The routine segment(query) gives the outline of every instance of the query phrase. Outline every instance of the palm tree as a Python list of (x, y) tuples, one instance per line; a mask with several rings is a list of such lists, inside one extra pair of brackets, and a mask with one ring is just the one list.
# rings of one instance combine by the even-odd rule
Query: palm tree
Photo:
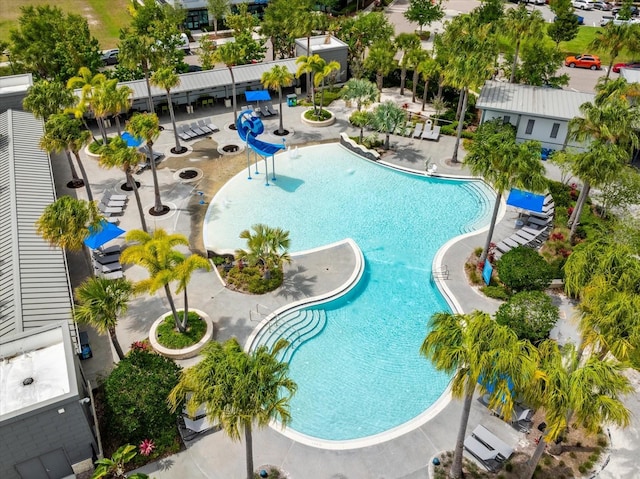
[(521, 42), (528, 38), (534, 38), (540, 35), (544, 26), (544, 20), (540, 11), (536, 9), (532, 10), (528, 10), (525, 4), (521, 4), (516, 8), (506, 10), (504, 21), (505, 25), (505, 32), (515, 45), (514, 57), (511, 69), (510, 83), (514, 83), (518, 63), (518, 59)]
[(592, 356), (581, 364), (573, 346), (569, 344), (564, 356), (555, 341), (548, 340), (539, 345), (541, 374), (532, 382), (527, 395), (531, 404), (543, 407), (545, 411), (546, 430), (540, 439), (532, 457), (528, 461), (527, 468), (521, 477), (525, 479), (531, 479), (548, 442), (558, 440), (564, 433), (572, 418), (589, 432), (593, 434), (597, 432), (603, 423), (615, 424), (622, 427), (629, 426), (630, 414), (620, 399), (620, 395), (631, 393), (633, 389), (627, 377), (622, 374), (623, 367), (620, 362), (609, 360), (601, 360)]
[(319, 112), (322, 112), (324, 96), (324, 82), (327, 77), (330, 77), (334, 71), (340, 71), (340, 64), (336, 61), (332, 61), (328, 62), (324, 61), (319, 63), (322, 68), (315, 72), (313, 80), (314, 80), (314, 87), (320, 86), (320, 97)]
[(46, 121), (51, 115), (58, 113), (71, 106), (76, 102), (72, 92), (59, 82), (54, 81), (50, 82), (47, 80), (40, 80), (28, 88), (27, 94), (23, 101), (23, 108), (32, 113), (37, 117)]
[(236, 256), (238, 259), (245, 260), (252, 265), (259, 265), (261, 268), (265, 277), (268, 278), (270, 269), (275, 268), (280, 269), (284, 263), (289, 263), (291, 259), (288, 250), (290, 243), (289, 232), (277, 227), (276, 228), (261, 224), (252, 225), (253, 233), (247, 229), (240, 233), (240, 238), (247, 240), (247, 250), (241, 249), (236, 250)]
[(365, 127), (373, 123), (373, 114), (368, 111), (356, 111), (350, 116), (349, 120), (354, 126), (359, 127), (360, 131), (359, 136), (359, 143), (362, 144), (363, 140), (364, 127)]
[(393, 101), (385, 101), (375, 108), (372, 114), (372, 122), (377, 131), (385, 133), (384, 149), (389, 149), (390, 135), (399, 126), (404, 126), (407, 120), (407, 114), (405, 110), (400, 107)]
[(175, 146), (171, 151), (176, 154), (180, 154), (185, 152), (187, 148), (181, 146), (175, 121), (175, 117), (172, 100), (171, 99), (171, 89), (177, 87), (180, 83), (180, 76), (174, 72), (172, 68), (163, 67), (153, 73), (150, 80), (152, 85), (156, 86), (165, 90), (167, 98), (168, 106), (174, 134)]
[(397, 65), (394, 59), (396, 52), (396, 47), (385, 42), (382, 42), (375, 44), (370, 48), (369, 53), (364, 63), (364, 68), (376, 73), (376, 81), (379, 92), (382, 92), (384, 77), (393, 71)]
[(462, 458), (464, 439), (474, 393), (478, 386), (483, 393), (487, 393), (487, 385), (494, 387), (490, 394), (489, 408), (499, 408), (506, 417), (510, 417), (513, 410), (514, 396), (526, 387), (535, 376), (537, 360), (535, 348), (527, 341), (518, 341), (517, 336), (509, 327), (499, 325), (485, 313), (476, 311), (465, 315), (445, 312), (435, 313), (429, 321), (429, 331), (420, 349), (420, 353), (432, 362), (435, 368), (452, 376), (452, 397), (464, 400), (463, 409), (456, 442), (452, 467), (448, 476), (455, 479), (462, 477)]
[(99, 162), (100, 166), (107, 168), (120, 168), (125, 172), (127, 186), (133, 190), (137, 205), (143, 231), (148, 231), (140, 197), (137, 183), (133, 177), (133, 167), (146, 157), (145, 155), (133, 147), (128, 147), (125, 141), (120, 137), (116, 137), (109, 143), (101, 147), (99, 151), (100, 157)]
[[(319, 55), (315, 54), (308, 56), (303, 55), (296, 58), (296, 63), (298, 67), (295, 77), (299, 78), (304, 74), (308, 74), (308, 85), (312, 84), (315, 73), (322, 70), (326, 64), (326, 62)], [(310, 87), (311, 93), (311, 99), (314, 109), (316, 112), (315, 89)]]
[(99, 230), (103, 218), (94, 202), (76, 199), (69, 196), (61, 196), (54, 202), (46, 207), (36, 223), (37, 233), (52, 245), (68, 250), (75, 251), (83, 250), (83, 241), (89, 236), (89, 227)]
[(272, 69), (262, 74), (261, 78), (261, 82), (265, 88), (276, 90), (278, 91), (279, 111), (279, 127), (276, 133), (278, 135), (284, 135), (282, 107), (282, 88), (291, 86), (293, 84), (294, 76), (284, 65), (275, 65)]
[(75, 309), (75, 317), (78, 322), (88, 324), (93, 327), (101, 334), (108, 333), (110, 337), (115, 350), (120, 360), (124, 358), (123, 350), (117, 338), (116, 329), (118, 316), (125, 314), (128, 308), (128, 303), (133, 293), (133, 285), (127, 280), (123, 278), (113, 280), (99, 277), (94, 277), (88, 279), (77, 288), (75, 292), (78, 303)]
[(152, 234), (139, 230), (131, 230), (125, 235), (126, 241), (136, 243), (128, 246), (121, 254), (121, 262), (125, 264), (137, 264), (147, 269), (150, 277), (134, 284), (136, 292), (148, 292), (152, 294), (163, 287), (175, 321), (177, 331), (184, 332), (169, 285), (175, 278), (175, 268), (184, 261), (184, 255), (173, 248), (180, 245), (188, 246), (189, 242), (186, 237), (180, 234), (168, 234), (162, 229), (157, 229)]
[(127, 112), (130, 108), (132, 102), (131, 97), (133, 90), (125, 85), (118, 87), (117, 82), (114, 84), (110, 82), (109, 86), (112, 90), (110, 93), (108, 98), (110, 102), (109, 111), (115, 118), (118, 136), (121, 136), (122, 132), (120, 121), (120, 117), (123, 111)]
[(411, 61), (411, 57), (410, 52), (420, 50), (422, 50), (420, 37), (414, 33), (399, 33), (395, 39), (395, 47), (402, 52), (402, 55), (400, 63), (401, 70), (400, 85), (400, 95), (404, 95), (404, 91), (406, 78), (407, 68)]
[(126, 28), (121, 31), (119, 46), (119, 52), (118, 59), (120, 64), (127, 68), (132, 69), (141, 68), (143, 72), (148, 95), (147, 100), (149, 112), (154, 113), (154, 104), (151, 90), (150, 79), (152, 67), (151, 66), (155, 61), (155, 56), (154, 47), (156, 44), (156, 40), (148, 35), (141, 35)]
[(45, 125), (45, 134), (41, 139), (39, 144), (42, 149), (50, 152), (59, 152), (64, 151), (69, 165), (72, 177), (71, 188), (78, 188), (84, 186), (85, 182), (78, 176), (68, 147), (67, 130), (65, 124), (69, 119), (68, 115), (56, 113), (50, 116)]
[(416, 68), (414, 73), (420, 74), (424, 83), (424, 89), (422, 101), (422, 105), (421, 110), (424, 111), (427, 99), (428, 94), (429, 82), (432, 77), (439, 74), (441, 70), (440, 64), (435, 60), (431, 58), (427, 57), (418, 64)]
[(244, 56), (244, 52), (242, 46), (235, 42), (227, 42), (217, 48), (214, 55), (215, 61), (223, 63), (227, 66), (232, 80), (232, 100), (234, 119), (234, 128), (237, 121), (236, 85), (234, 76), (233, 67), (239, 63)]
[(139, 137), (145, 139), (149, 154), (149, 158), (154, 185), (154, 207), (150, 214), (158, 215), (165, 214), (169, 208), (164, 206), (161, 201), (160, 193), (155, 161), (153, 151), (153, 144), (160, 134), (159, 123), (158, 116), (154, 113), (138, 113), (133, 115), (127, 124), (126, 130), (135, 137)]
[(361, 111), (362, 106), (367, 106), (376, 101), (379, 95), (379, 93), (376, 85), (367, 79), (359, 79), (353, 78), (348, 80), (342, 94), (342, 98), (346, 101), (355, 101), (356, 105), (357, 111)]
[(516, 144), (514, 128), (509, 124), (502, 124), (502, 118), (483, 123), (478, 129), (476, 136), (465, 159), (465, 163), (473, 175), (482, 176), (488, 183), (492, 185), (497, 194), (491, 221), (484, 248), (480, 260), (481, 264), (486, 260), (496, 222), (502, 196), (505, 192), (514, 187), (540, 193), (547, 188), (547, 181), (544, 175), (545, 170), (540, 160), (540, 143), (532, 141)]
[(412, 102), (416, 102), (417, 93), (417, 89), (419, 77), (420, 71), (419, 73), (418, 67), (421, 63), (432, 57), (428, 51), (421, 49), (410, 50), (407, 54), (407, 68), (412, 70)]
[[(301, 5), (297, 8), (293, 8), (293, 32), (296, 37), (306, 37), (307, 42), (306, 49), (306, 57), (314, 56), (311, 52), (311, 43), (310, 38), (314, 33), (314, 31), (324, 27), (326, 23), (326, 17), (322, 12), (314, 11), (312, 3), (308, 0), (303, 0)], [(309, 75), (307, 78), (307, 99), (309, 99), (309, 92), (313, 97), (312, 83), (312, 79)]]
[(596, 32), (595, 37), (590, 44), (589, 47), (597, 52), (605, 53), (609, 55), (610, 61), (605, 78), (605, 81), (609, 79), (611, 71), (616, 59), (622, 50), (634, 44), (635, 41), (635, 47), (640, 47), (640, 40), (637, 39), (637, 35), (634, 31), (633, 25), (625, 24), (615, 25), (612, 21)]
[(273, 419), (278, 419), (284, 428), (290, 421), (290, 399), (298, 387), (288, 376), (288, 364), (277, 361), (277, 354), (289, 344), (283, 339), (278, 340), (270, 351), (264, 345), (249, 353), (245, 352), (236, 339), (232, 337), (223, 344), (211, 342), (202, 350), (202, 360), (197, 364), (183, 371), (177, 386), (171, 392), (168, 399), (173, 411), (185, 403), (188, 412), (193, 414), (200, 406), (204, 405), (207, 417), (212, 421), (218, 422), (232, 440), (239, 440), (243, 430), (244, 434), (246, 455), (246, 479), (254, 479), (252, 434), (253, 424), (263, 429)]
[(210, 270), (210, 265), (209, 260), (196, 254), (192, 254), (177, 265), (174, 270), (176, 280), (178, 281), (178, 288), (176, 289), (176, 293), (183, 292), (184, 302), (184, 310), (182, 324), (182, 328), (186, 330), (189, 310), (188, 303), (187, 286), (191, 279), (193, 272), (198, 269)]
[(76, 106), (76, 117), (83, 116), (88, 109), (94, 114), (100, 130), (104, 144), (108, 142), (106, 130), (103, 121), (107, 113), (107, 109), (104, 100), (105, 85), (108, 81), (105, 75), (101, 73), (93, 74), (87, 67), (81, 67), (78, 72), (78, 76), (70, 78), (67, 82), (67, 88), (72, 89), (80, 89), (81, 93)]

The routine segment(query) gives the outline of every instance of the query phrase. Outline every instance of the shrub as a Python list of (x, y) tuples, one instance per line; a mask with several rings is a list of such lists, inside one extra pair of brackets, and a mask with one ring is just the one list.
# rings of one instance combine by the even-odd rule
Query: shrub
[(543, 460), (544, 465), (548, 466), (551, 465), (552, 461), (552, 458), (549, 456), (545, 456)]
[(584, 464), (580, 464), (582, 465), (579, 465), (578, 469), (580, 473), (585, 474), (587, 471), (587, 469)]
[(534, 250), (524, 247), (517, 247), (503, 255), (497, 263), (498, 274), (501, 280), (507, 287), (513, 291), (532, 290), (542, 290), (548, 287), (553, 277), (553, 272), (550, 266), (539, 253)]
[(178, 382), (181, 368), (171, 360), (154, 353), (139, 348), (128, 353), (126, 357), (117, 364), (104, 383), (105, 413), (105, 428), (104, 435), (116, 444), (138, 444), (145, 439), (152, 439), (157, 446), (151, 457), (156, 457), (168, 451), (174, 452), (179, 444), (176, 423), (179, 411), (171, 413), (167, 402), (168, 395)]
[(263, 274), (260, 268), (256, 266), (246, 266), (240, 269), (236, 266), (230, 269), (225, 278), (228, 283), (240, 290), (255, 294), (263, 294), (267, 292), (272, 291), (280, 286), (283, 281), (283, 272), (279, 269), (271, 269), (271, 279), (264, 279)]
[(553, 304), (551, 298), (545, 293), (541, 291), (523, 291), (512, 296), (507, 303), (502, 304), (497, 311), (495, 317), (498, 324), (509, 326), (517, 335), (519, 339), (527, 339), (535, 344), (548, 337), (550, 331), (554, 326), (559, 318), (559, 308)]
[(441, 134), (451, 136), (456, 136), (457, 134), (457, 127), (458, 123), (459, 122), (455, 121), (453, 123), (449, 125), (445, 125), (441, 126)]
[(599, 435), (597, 438), (597, 443), (599, 447), (605, 447), (609, 444), (608, 443), (606, 436), (602, 435)]
[(510, 462), (506, 462), (505, 465), (505, 471), (508, 472), (512, 472), (513, 468), (513, 464)]
[[(187, 328), (184, 333), (180, 333), (175, 327), (174, 315), (167, 316), (159, 325), (156, 333), (158, 341), (162, 346), (173, 349), (181, 349), (198, 343), (206, 333), (207, 325), (196, 312), (190, 311), (187, 318)], [(184, 315), (184, 311), (179, 311), (178, 314), (181, 321)]]
[(572, 450), (569, 454), (570, 457), (572, 458), (576, 458), (576, 453), (573, 451)]
[(556, 209), (556, 211), (558, 207), (569, 207), (573, 205), (573, 201), (571, 197), (570, 192), (572, 188), (564, 183), (556, 181), (549, 181), (548, 187), (549, 191), (553, 198)]
[(490, 286), (485, 286), (481, 288), (482, 293), (486, 296), (490, 298), (501, 300), (505, 300), (505, 301), (509, 299), (509, 294), (507, 290), (503, 286), (499, 286), (489, 285)]
[(464, 130), (461, 134), (462, 138), (470, 140), (473, 140), (475, 137), (476, 133), (472, 131), (468, 131)]

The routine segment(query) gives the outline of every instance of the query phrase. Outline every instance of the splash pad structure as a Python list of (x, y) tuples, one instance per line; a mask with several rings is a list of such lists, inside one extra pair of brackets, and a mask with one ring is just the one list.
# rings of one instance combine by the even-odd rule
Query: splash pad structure
[(259, 156), (265, 161), (265, 185), (269, 187), (268, 166), (268, 158), (270, 157), (272, 161), (272, 181), (276, 181), (274, 155), (280, 150), (285, 150), (284, 138), (282, 144), (268, 143), (256, 138), (264, 132), (264, 126), (261, 120), (255, 114), (254, 110), (248, 109), (241, 112), (238, 117), (236, 123), (237, 132), (241, 139), (246, 143), (247, 159), (248, 179), (251, 180), (250, 150), (254, 151), (256, 156), (255, 167), (256, 169), (254, 174), (259, 174), (257, 157)]

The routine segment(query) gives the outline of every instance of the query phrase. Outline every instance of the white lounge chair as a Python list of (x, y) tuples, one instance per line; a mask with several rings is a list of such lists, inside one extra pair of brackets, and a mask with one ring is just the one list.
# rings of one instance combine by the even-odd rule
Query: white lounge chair
[(107, 273), (98, 273), (102, 278), (109, 279), (119, 279), (124, 277), (122, 270), (117, 270), (119, 271), (115, 271)]
[(421, 136), (424, 125), (423, 123), (416, 123), (415, 128), (413, 132), (413, 137), (416, 138), (421, 138)]
[(98, 263), (98, 262), (94, 260), (94, 267), (98, 273), (111, 273), (117, 271), (121, 271), (122, 267), (119, 261), (117, 262), (104, 264)]
[(494, 458), (497, 460), (502, 461), (509, 459), (515, 450), (482, 425), (478, 425), (473, 431), (471, 435), (483, 443), (489, 448), (497, 452), (500, 455)]
[(108, 198), (102, 198), (100, 203), (108, 207), (125, 207), (127, 203), (126, 201), (118, 201), (112, 200)]
[(189, 126), (192, 132), (196, 134), (196, 136), (202, 136), (206, 135), (206, 132), (200, 128), (196, 122), (192, 122)]
[(434, 126), (433, 129), (427, 130), (424, 131), (422, 135), (422, 139), (432, 140), (433, 141), (438, 141), (440, 134), (440, 126)]
[(119, 252), (118, 254), (103, 255), (94, 253), (93, 258), (94, 262), (103, 265), (114, 263), (119, 263), (120, 256)]
[(108, 198), (109, 200), (118, 201), (128, 201), (129, 197), (128, 195), (124, 194), (114, 194), (107, 192), (106, 191), (102, 198)]
[(204, 119), (202, 119), (197, 121), (197, 123), (200, 128), (207, 133), (213, 133), (213, 130), (207, 125), (206, 124)]
[(196, 136), (194, 132), (193, 132), (185, 125), (181, 125), (177, 127), (178, 137), (184, 141), (187, 141), (192, 139)]
[(124, 211), (122, 207), (113, 207), (107, 206), (102, 203), (99, 203), (98, 206), (99, 211), (105, 216), (117, 216), (122, 215)]

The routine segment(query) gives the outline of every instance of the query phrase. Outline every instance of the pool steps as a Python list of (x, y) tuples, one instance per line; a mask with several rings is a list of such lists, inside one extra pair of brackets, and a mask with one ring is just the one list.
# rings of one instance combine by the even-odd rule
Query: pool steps
[(478, 223), (483, 225), (486, 221), (485, 214), (491, 214), (494, 204), (495, 199), (491, 197), (488, 188), (480, 182), (471, 181), (462, 183), (462, 187), (473, 194), (478, 197), (478, 202), (484, 207), (480, 210), (486, 213), (476, 218), (461, 228), (461, 233), (463, 234), (473, 232), (478, 229)]

